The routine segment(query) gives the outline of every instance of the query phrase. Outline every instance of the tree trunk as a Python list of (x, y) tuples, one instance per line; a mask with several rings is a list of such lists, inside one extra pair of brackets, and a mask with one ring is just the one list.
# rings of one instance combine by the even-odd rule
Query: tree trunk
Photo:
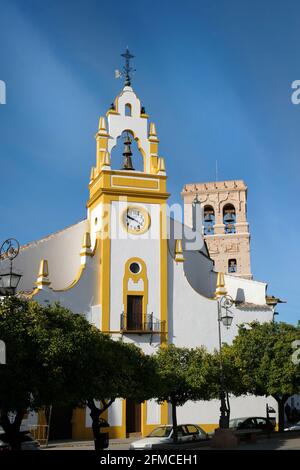
[(96, 405), (94, 399), (91, 399), (87, 400), (87, 406), (91, 409), (90, 416), (92, 420), (92, 428), (94, 440), (95, 450), (98, 450), (97, 443), (98, 442), (99, 442), (101, 430), (101, 414), (108, 409), (115, 400), (115, 398), (113, 398), (106, 402), (105, 399), (101, 400), (100, 402), (102, 406), (99, 409)]
[(229, 427), (230, 415), (231, 410), (230, 405), (229, 394), (227, 390), (226, 391), (226, 396), (227, 412), (227, 427)]
[(284, 411), (285, 404), (290, 395), (284, 395), (278, 396), (280, 395), (274, 395), (273, 398), (277, 401), (278, 407), (278, 432), (284, 432), (285, 418), (285, 409)]
[(8, 417), (8, 411), (1, 411), (1, 424), (7, 436), (8, 441), (13, 451), (17, 451), (21, 450), (20, 429), (21, 425), (24, 415), (24, 410), (18, 409), (16, 413), (13, 423), (11, 423)]
[(171, 403), (172, 411), (172, 416), (173, 434), (173, 442), (176, 443), (178, 442), (178, 434), (177, 421), (177, 417), (176, 402), (172, 401)]

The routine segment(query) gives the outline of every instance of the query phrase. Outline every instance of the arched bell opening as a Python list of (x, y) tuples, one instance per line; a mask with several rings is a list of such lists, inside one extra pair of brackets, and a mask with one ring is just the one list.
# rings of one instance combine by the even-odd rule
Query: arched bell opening
[(225, 232), (226, 234), (235, 233), (236, 231), (236, 226), (235, 228), (236, 222), (236, 214), (235, 207), (231, 204), (226, 204), (223, 209), (223, 221), (225, 228)]
[(132, 131), (128, 130), (124, 130), (121, 135), (117, 139), (117, 143), (113, 148), (111, 154), (111, 165), (112, 169), (116, 170), (135, 171), (144, 172), (144, 162), (142, 153), (138, 147), (138, 141), (134, 137)]
[(130, 103), (126, 103), (128, 104), (125, 104), (125, 116), (132, 116), (132, 105)]
[(228, 262), (228, 273), (236, 273), (237, 271), (237, 260), (235, 259), (229, 259)]
[(205, 235), (213, 235), (214, 233), (215, 217), (215, 213), (213, 207), (209, 205), (206, 205), (204, 208), (203, 220), (204, 234)]

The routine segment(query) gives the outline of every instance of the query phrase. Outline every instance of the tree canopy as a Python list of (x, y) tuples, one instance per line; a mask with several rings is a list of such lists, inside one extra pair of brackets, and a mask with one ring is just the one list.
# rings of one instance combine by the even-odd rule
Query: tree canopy
[(176, 408), (185, 404), (187, 401), (208, 400), (214, 397), (218, 389), (211, 380), (210, 375), (211, 356), (206, 352), (205, 348), (190, 349), (177, 347), (172, 344), (160, 348), (155, 357), (157, 366), (158, 382), (156, 389), (155, 396), (158, 402), (166, 401), (171, 404), (172, 410), (172, 418), (174, 430), (174, 441), (177, 442), (177, 419)]
[(292, 359), (294, 351), (293, 346), (293, 342), (300, 338), (300, 328), (286, 323), (264, 323), (252, 322), (254, 323), (240, 326), (238, 335), (234, 338), (231, 353), (233, 360), (233, 367), (239, 371), (240, 383), (239, 394), (246, 393), (262, 396), (273, 396), (278, 403), (279, 415), (279, 430), (283, 430), (284, 424), (284, 405), (289, 396), (300, 392), (300, 365), (295, 363)]
[[(112, 340), (109, 336), (103, 334), (86, 320), (83, 315), (75, 314), (58, 304), (43, 306), (35, 302), (13, 297), (0, 301), (0, 337), (6, 344), (7, 361), (5, 366), (0, 366), (0, 399), (1, 423), (11, 440), (13, 446), (17, 446), (16, 437), (26, 410), (35, 410), (48, 405), (62, 405), (83, 406), (88, 403), (95, 410), (94, 399), (102, 401), (102, 408), (94, 416), (95, 420), (109, 406), (116, 397), (132, 397), (141, 401), (153, 395), (151, 382), (154, 371), (153, 361), (135, 346)], [(10, 423), (9, 416), (11, 412), (15, 414), (14, 422)]]

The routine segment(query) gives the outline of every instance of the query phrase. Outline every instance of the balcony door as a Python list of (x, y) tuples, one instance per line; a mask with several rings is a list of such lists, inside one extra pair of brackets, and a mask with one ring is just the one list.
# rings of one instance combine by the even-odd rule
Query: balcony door
[(142, 330), (143, 316), (142, 308), (143, 300), (143, 296), (135, 295), (128, 295), (127, 298), (127, 330)]

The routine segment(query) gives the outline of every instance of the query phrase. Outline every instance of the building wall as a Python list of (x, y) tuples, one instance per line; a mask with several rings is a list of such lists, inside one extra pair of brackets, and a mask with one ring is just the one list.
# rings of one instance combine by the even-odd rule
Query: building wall
[[(21, 247), (19, 254), (14, 261), (14, 267), (22, 273), (22, 277), (18, 289), (21, 291), (32, 291), (38, 274), (39, 266), (41, 259), (47, 259), (52, 282), (53, 289), (62, 289), (73, 281), (77, 273), (80, 266), (80, 251), (84, 233), (90, 230), (86, 219), (65, 229), (50, 235), (40, 240), (34, 241)], [(2, 262), (3, 269), (6, 262)]]
[[(180, 347), (194, 347), (205, 346), (210, 352), (218, 348), (218, 335), (217, 304), (215, 300), (204, 296), (192, 287), (186, 274), (185, 263), (176, 263), (170, 255), (169, 262), (169, 341)], [(208, 433), (217, 427), (220, 413), (220, 404), (217, 399), (207, 402), (200, 401), (195, 403), (189, 402), (182, 407), (178, 407), (178, 423), (190, 422), (200, 424)], [(252, 309), (245, 310), (234, 307), (230, 308), (234, 319), (229, 330), (221, 325), (222, 341), (230, 344), (238, 332), (238, 325), (242, 323), (256, 320), (260, 322), (272, 321), (273, 316), (272, 309), (268, 307), (264, 310), (262, 306), (256, 310)], [(260, 416), (266, 416), (266, 403), (277, 409), (275, 401), (271, 398), (247, 396), (248, 397), (231, 397), (230, 403), (231, 407), (231, 418), (255, 415)], [(249, 280), (233, 278), (233, 282), (237, 285), (244, 285), (245, 297), (250, 302), (262, 302), (265, 289), (265, 283), (255, 283)], [(233, 276), (226, 276), (226, 287), (234, 296), (234, 290), (227, 280)], [(190, 253), (191, 257), (197, 253)]]

